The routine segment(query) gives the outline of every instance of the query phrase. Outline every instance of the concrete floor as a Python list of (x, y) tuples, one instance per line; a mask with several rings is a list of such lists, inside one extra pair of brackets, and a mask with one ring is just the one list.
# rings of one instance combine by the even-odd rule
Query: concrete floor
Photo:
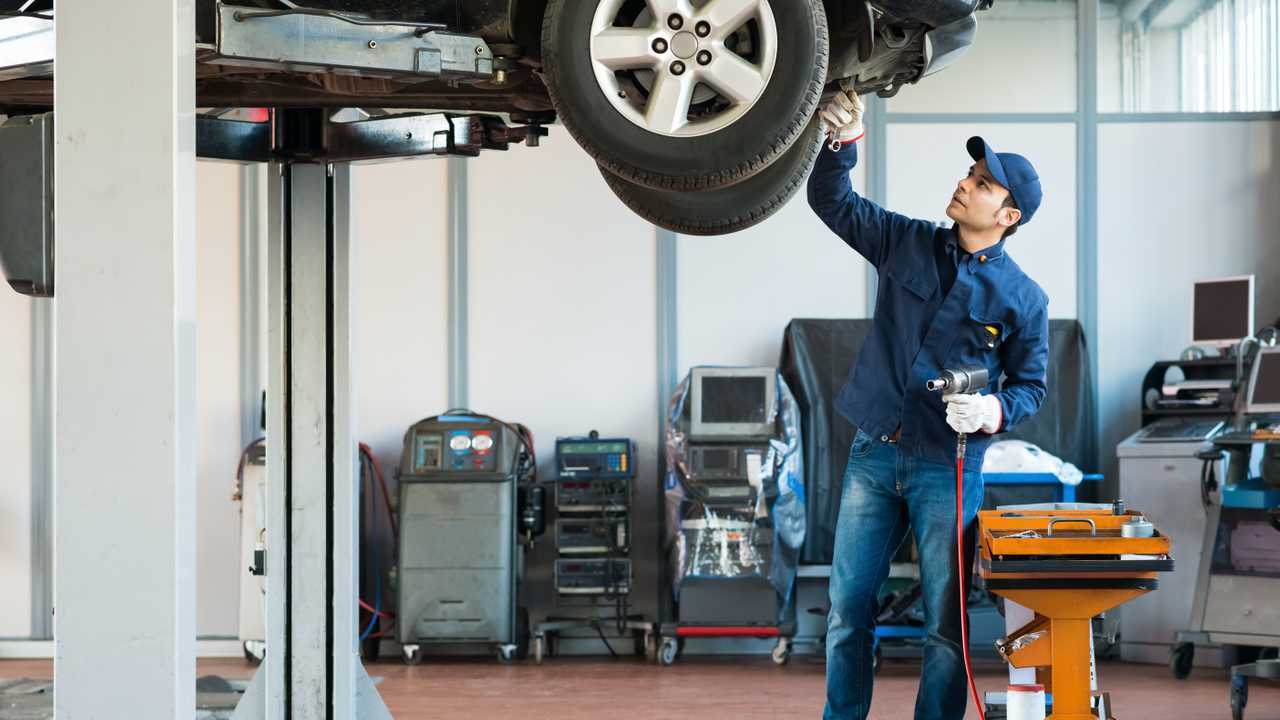
[[(668, 720), (762, 720), (766, 718), (820, 718), (823, 704), (825, 667), (819, 658), (800, 656), (781, 669), (763, 658), (683, 658), (671, 669), (628, 660), (556, 659), (541, 665), (502, 666), (490, 661), (452, 661), (427, 663), (410, 669), (394, 661), (371, 665), (370, 674), (383, 679), (379, 687), (395, 718), (437, 718), (549, 720)], [(1117, 720), (1224, 720), (1230, 717), (1226, 672), (1198, 669), (1188, 681), (1173, 681), (1166, 667), (1106, 663), (1100, 667), (1101, 683), (1112, 695)], [(876, 720), (911, 720), (919, 667), (918, 662), (888, 660), (876, 683), (872, 717)], [(1280, 684), (1253, 683), (1246, 715), (1247, 720), (1280, 720)], [(50, 678), (52, 661), (0, 661), (0, 678)], [(200, 660), (200, 675), (216, 674), (231, 679), (248, 678), (253, 669), (241, 660)], [(979, 689), (999, 689), (1004, 671), (993, 663), (979, 665)], [(978, 717), (971, 708), (967, 718)]]

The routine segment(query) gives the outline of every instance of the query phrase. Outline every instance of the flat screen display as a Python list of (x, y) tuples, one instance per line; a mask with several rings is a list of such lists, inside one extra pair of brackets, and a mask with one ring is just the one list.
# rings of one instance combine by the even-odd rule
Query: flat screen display
[(1267, 352), (1259, 354), (1257, 361), (1259, 363), (1250, 401), (1250, 405), (1271, 405), (1280, 406), (1280, 352)]
[(1193, 316), (1193, 333), (1192, 342), (1223, 341), (1234, 341), (1251, 335), (1252, 282), (1249, 278), (1198, 282), (1194, 285)]
[(767, 421), (767, 380), (762, 377), (723, 377), (707, 376), (702, 378), (701, 401), (701, 419), (703, 423), (759, 424)]
[(718, 449), (714, 450), (708, 449), (703, 451), (702, 456), (704, 468), (708, 470), (727, 470), (732, 469), (733, 461), (733, 451), (728, 449)]

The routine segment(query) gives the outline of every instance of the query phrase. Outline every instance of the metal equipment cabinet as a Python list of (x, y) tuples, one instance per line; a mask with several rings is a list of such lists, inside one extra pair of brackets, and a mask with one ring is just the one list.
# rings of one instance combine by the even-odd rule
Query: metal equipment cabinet
[[(1274, 526), (1280, 519), (1280, 487), (1266, 485), (1261, 479), (1248, 477), (1253, 446), (1260, 444), (1245, 433), (1231, 433), (1217, 438), (1213, 444), (1228, 452), (1228, 470), (1220, 499), (1209, 508), (1192, 597), (1189, 632), (1179, 633), (1178, 654), (1191, 654), (1191, 642), (1213, 642), (1221, 644), (1261, 647), (1280, 647), (1280, 584), (1280, 573), (1263, 570), (1253, 571), (1236, 567), (1233, 562), (1232, 531), (1242, 521)], [(1175, 656), (1175, 674), (1186, 676), (1180, 670)], [(1181, 669), (1190, 671), (1188, 662)]]
[[(397, 585), (399, 634), (404, 661), (414, 665), (422, 659), (422, 646), (486, 645), (497, 650), (499, 660), (508, 661), (524, 654), (528, 640), (527, 615), (516, 604), (522, 554), (518, 539), (517, 509), (518, 473), (521, 439), (504, 425), (477, 417), (447, 416), (422, 421), (407, 431), (399, 478), (398, 526), (400, 533)], [(487, 459), (470, 450), (472, 438), (484, 435), (492, 442)]]
[[(1178, 571), (1161, 578), (1162, 592), (1145, 595), (1120, 608), (1120, 656), (1123, 661), (1162, 664), (1168, 661), (1176, 634), (1185, 628), (1186, 618), (1190, 617), (1201, 560), (1200, 553), (1210, 512), (1202, 495), (1201, 471), (1203, 464), (1195, 455), (1211, 447), (1209, 442), (1139, 442), (1140, 431), (1118, 444), (1120, 495), (1128, 506), (1142, 508), (1171, 540), (1173, 556), (1178, 559)], [(1207, 667), (1220, 667), (1222, 663), (1221, 649), (1205, 645), (1197, 650), (1198, 664)]]

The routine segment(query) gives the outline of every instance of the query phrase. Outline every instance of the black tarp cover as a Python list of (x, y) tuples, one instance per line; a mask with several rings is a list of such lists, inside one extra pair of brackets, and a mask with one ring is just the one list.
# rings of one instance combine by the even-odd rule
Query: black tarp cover
[[(794, 394), (801, 414), (807, 511), (807, 540), (800, 559), (803, 564), (830, 564), (844, 468), (855, 428), (835, 410), (834, 400), (855, 363), (859, 351), (871, 327), (871, 320), (792, 319), (786, 330), (778, 368)], [(1083, 331), (1077, 320), (1050, 320), (1050, 353), (1045, 404), (1037, 415), (1000, 439), (1020, 439), (1034, 444), (1088, 472), (1095, 470), (1092, 378)]]

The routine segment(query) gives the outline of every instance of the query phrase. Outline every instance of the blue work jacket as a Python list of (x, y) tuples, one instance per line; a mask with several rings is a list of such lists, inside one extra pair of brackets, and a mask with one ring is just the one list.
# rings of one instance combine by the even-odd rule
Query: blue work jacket
[[(837, 410), (858, 428), (876, 438), (886, 438), (900, 428), (899, 451), (933, 463), (954, 463), (956, 435), (945, 422), (946, 410), (940, 394), (927, 391), (925, 383), (943, 370), (975, 365), (988, 367), (992, 381), (984, 393), (995, 393), (1003, 413), (1000, 431), (1008, 430), (1035, 414), (1045, 398), (1048, 349), (1047, 294), (1005, 253), (1004, 242), (969, 256), (957, 250), (957, 230), (890, 212), (853, 192), (849, 175), (858, 158), (855, 143), (838, 152), (823, 148), (808, 183), (809, 205), (834, 233), (876, 267), (879, 280), (873, 327), (836, 402)], [(944, 297), (934, 253), (939, 243), (950, 244), (947, 257), (958, 264), (953, 287)], [(980, 464), (993, 437), (982, 432), (970, 436), (965, 461)]]

